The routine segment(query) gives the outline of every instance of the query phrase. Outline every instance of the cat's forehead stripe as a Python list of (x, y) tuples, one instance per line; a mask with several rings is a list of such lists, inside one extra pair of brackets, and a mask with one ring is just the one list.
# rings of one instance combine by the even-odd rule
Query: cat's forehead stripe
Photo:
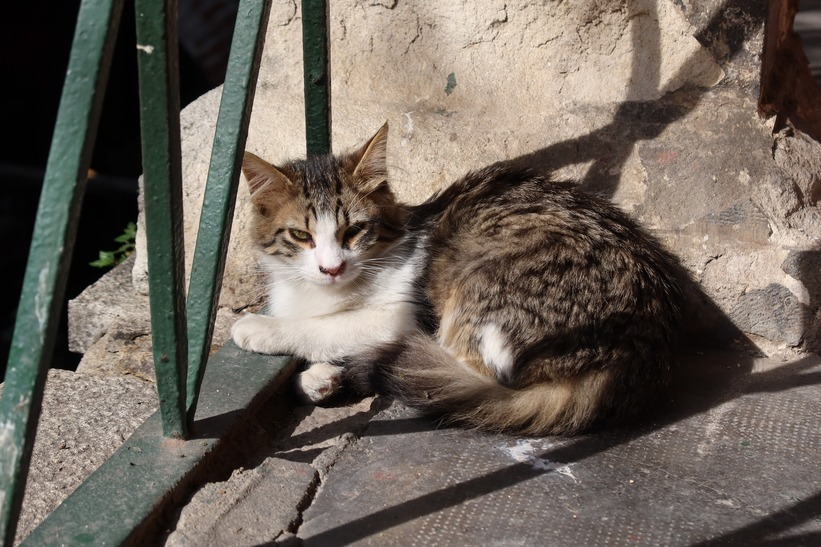
[[(336, 210), (334, 215), (338, 223), (346, 225), (350, 224), (349, 215), (347, 209), (343, 206), (341, 198), (337, 197)], [(342, 217), (340, 222), (340, 212)]]
[(342, 180), (339, 174), (339, 166), (336, 159), (331, 156), (312, 157), (310, 161), (303, 160), (295, 164), (295, 168), (302, 173), (302, 181), (304, 196), (315, 206), (317, 211), (328, 212), (333, 212), (335, 200), (342, 191)]

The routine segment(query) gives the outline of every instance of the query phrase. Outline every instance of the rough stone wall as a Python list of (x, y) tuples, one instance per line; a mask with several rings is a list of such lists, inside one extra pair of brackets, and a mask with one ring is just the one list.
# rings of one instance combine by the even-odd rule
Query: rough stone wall
[[(791, 348), (818, 348), (821, 236), (818, 205), (821, 146), (797, 131), (785, 130), (773, 136), (772, 125), (755, 114), (765, 6), (764, 0), (642, 0), (561, 2), (546, 0), (431, 2), (420, 0), (338, 0), (331, 3), (333, 134), (336, 151), (346, 150), (369, 138), (386, 119), (390, 124), (389, 159), (395, 190), (402, 199), (416, 203), (470, 169), (505, 159), (578, 180), (583, 189), (607, 195), (660, 236), (683, 260), (704, 291), (704, 302), (713, 303), (745, 334), (767, 352)], [(300, 14), (296, 1), (274, 2), (247, 148), (274, 162), (304, 154)], [(216, 89), (182, 112), (187, 257), (191, 257), (219, 99)], [(244, 211), (249, 195), (242, 180), (221, 304), (236, 310), (260, 299), (253, 260), (243, 245)], [(141, 234), (133, 276), (137, 289), (146, 291), (144, 245)], [(703, 330), (717, 329), (720, 322), (701, 316)]]

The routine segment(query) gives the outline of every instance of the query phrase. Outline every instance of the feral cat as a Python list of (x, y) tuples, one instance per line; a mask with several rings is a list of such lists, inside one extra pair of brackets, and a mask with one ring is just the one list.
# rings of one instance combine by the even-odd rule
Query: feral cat
[(319, 403), (343, 382), (364, 393), (384, 392), (444, 419), (479, 428), (531, 435), (574, 434), (596, 425), (633, 416), (667, 385), (672, 347), (680, 324), (682, 270), (675, 258), (629, 218), (606, 201), (575, 190), (572, 185), (499, 164), (472, 172), (418, 206), (398, 204), (389, 188), (386, 161), (387, 123), (362, 148), (343, 156), (316, 156), (275, 167), (247, 152), (243, 167), (252, 195), (250, 236), (267, 277), (268, 315), (249, 315), (236, 322), (231, 335), (241, 348), (262, 353), (297, 355), (310, 363), (297, 381), (307, 400)]

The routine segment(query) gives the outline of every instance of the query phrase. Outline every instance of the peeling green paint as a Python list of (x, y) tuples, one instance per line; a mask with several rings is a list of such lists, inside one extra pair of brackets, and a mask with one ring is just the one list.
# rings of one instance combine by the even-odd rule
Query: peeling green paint
[(144, 199), (145, 229), (146, 234), (153, 351), (157, 385), (163, 416), (163, 429), (166, 436), (183, 437), (187, 434), (185, 378), (188, 348), (186, 330), (184, 275), (183, 268), (184, 260), (182, 203), (183, 199), (181, 172), (179, 74), (176, 0), (136, 0), (136, 31), (139, 44), (138, 66), (144, 194), (152, 199)]

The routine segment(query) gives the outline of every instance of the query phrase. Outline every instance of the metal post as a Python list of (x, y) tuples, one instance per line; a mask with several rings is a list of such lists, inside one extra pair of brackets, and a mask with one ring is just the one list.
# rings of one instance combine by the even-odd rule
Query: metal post
[(188, 296), (188, 316), (189, 350), (187, 407), (189, 423), (193, 423), (202, 379), (209, 354), (232, 223), (239, 176), (247, 135), (270, 8), (271, 0), (242, 0), (239, 7), (221, 101), (199, 226)]
[(6, 373), (3, 397), (0, 401), (0, 538), (5, 546), (13, 543), (39, 415), (46, 375), (52, 356), (55, 339), (89, 166), (123, 4), (122, 0), (82, 0), (45, 175)]
[(184, 242), (181, 170), (179, 78), (177, 20), (177, 0), (136, 0), (136, 15), (141, 121), (141, 133), (144, 187), (143, 191), (145, 216), (152, 330), (152, 346), (164, 435), (170, 437), (184, 437), (187, 433), (185, 406), (186, 392), (187, 343), (184, 284)]
[(331, 104), (330, 81), (329, 30), (328, 0), (302, 0), (303, 50), (306, 133), (307, 154), (326, 154), (331, 152)]

